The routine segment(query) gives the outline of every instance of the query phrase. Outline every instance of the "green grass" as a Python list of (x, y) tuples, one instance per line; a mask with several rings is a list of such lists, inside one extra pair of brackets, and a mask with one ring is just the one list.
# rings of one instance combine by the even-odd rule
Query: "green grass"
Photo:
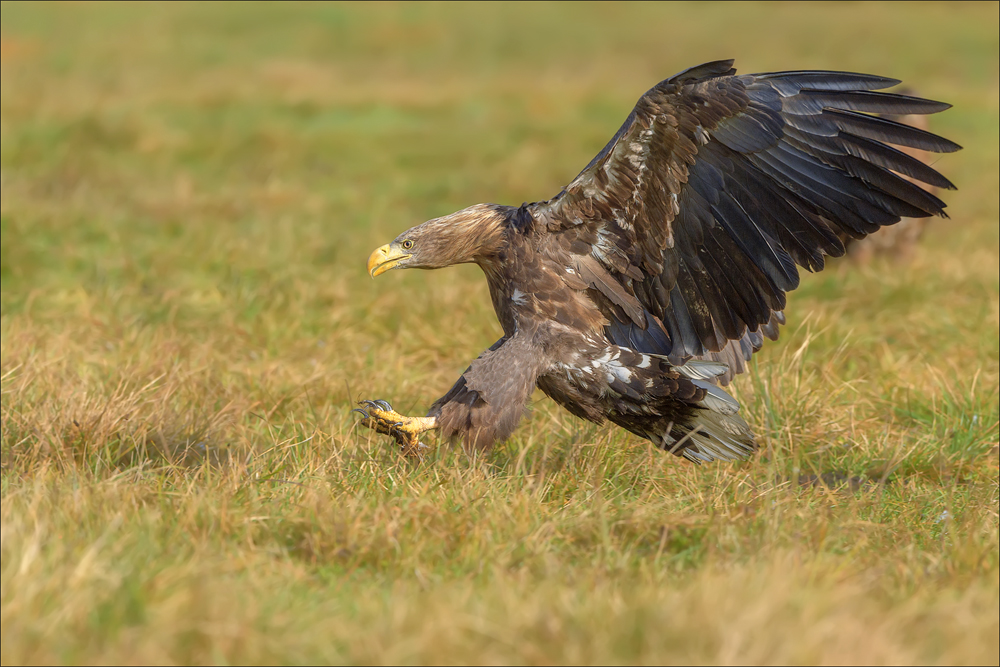
[[(2, 5), (0, 93), (0, 412), (2, 416), (0, 658), (7, 663), (690, 663), (997, 663), (1000, 659), (998, 489), (1000, 78), (997, 4), (622, 5), (6, 4)], [(363, 268), (369, 251), (417, 222), (481, 201), (514, 204), (552, 196), (601, 148), (645, 89), (687, 65), (733, 56), (742, 72), (821, 67), (886, 74), (956, 108), (931, 119), (933, 129), (967, 147), (936, 162), (961, 189), (946, 195), (952, 220), (935, 222), (910, 265), (837, 263), (790, 295), (789, 324), (732, 386), (763, 445), (759, 456), (742, 464), (691, 466), (616, 428), (584, 424), (537, 393), (533, 412), (505, 445), (474, 458), (444, 446), (419, 464), (401, 460), (385, 439), (357, 427), (350, 411), (357, 396), (389, 398), (402, 411), (420, 414), (500, 332), (479, 269), (394, 273), (371, 282)]]

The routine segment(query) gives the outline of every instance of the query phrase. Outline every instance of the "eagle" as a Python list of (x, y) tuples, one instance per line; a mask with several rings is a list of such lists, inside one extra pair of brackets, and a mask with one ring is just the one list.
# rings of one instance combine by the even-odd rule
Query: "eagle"
[(737, 76), (733, 60), (719, 60), (690, 68), (659, 83), (643, 95), (616, 134), (577, 176), (552, 199), (517, 206), (478, 204), (415, 226), (371, 253), (366, 266), (372, 278), (395, 268), (437, 269), (470, 262), (482, 268), (504, 335), (474, 360), (453, 386), (421, 418), (399, 414), (384, 400), (361, 400), (362, 425), (394, 437), (405, 455), (418, 455), (425, 449), (419, 435), (432, 429), (471, 448), (487, 449), (511, 436), (536, 387), (574, 415), (599, 424), (609, 420), (672, 454), (697, 462), (745, 459), (757, 446), (737, 401), (723, 389), (785, 321), (786, 293), (799, 286), (799, 267), (814, 272), (824, 268), (824, 257), (844, 255), (844, 238), (859, 239), (903, 218), (946, 217), (944, 201), (915, 183), (952, 191), (956, 186), (930, 166), (904, 152), (907, 147), (946, 154), (961, 147), (939, 136), (881, 116), (936, 113), (951, 107), (944, 103), (881, 91), (901, 82), (887, 77), (838, 71), (790, 71)]

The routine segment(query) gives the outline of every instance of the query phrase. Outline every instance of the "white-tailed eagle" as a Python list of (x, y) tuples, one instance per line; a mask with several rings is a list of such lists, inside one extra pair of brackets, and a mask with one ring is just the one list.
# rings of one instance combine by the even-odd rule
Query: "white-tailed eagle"
[(814, 272), (823, 269), (824, 257), (844, 254), (842, 237), (861, 238), (904, 217), (944, 216), (944, 202), (909, 179), (947, 190), (955, 186), (935, 170), (891, 145), (941, 152), (958, 151), (958, 144), (877, 115), (936, 114), (949, 104), (878, 91), (900, 82), (880, 76), (830, 71), (798, 71), (737, 76), (732, 59), (696, 66), (661, 82), (643, 95), (618, 132), (576, 178), (552, 199), (519, 206), (479, 204), (411, 228), (372, 253), (367, 268), (373, 277), (394, 268), (434, 269), (472, 262), (483, 268), (504, 336), (476, 359), (424, 418), (399, 415), (384, 401), (363, 401), (363, 424), (395, 437), (407, 454), (420, 452), (419, 433), (435, 428), (471, 447), (489, 447), (513, 433), (536, 386), (576, 416), (598, 423), (609, 420), (675, 454), (696, 462), (747, 457), (757, 446), (735, 400), (721, 388), (742, 371), (765, 338), (776, 339), (788, 292), (800, 284), (797, 265)]

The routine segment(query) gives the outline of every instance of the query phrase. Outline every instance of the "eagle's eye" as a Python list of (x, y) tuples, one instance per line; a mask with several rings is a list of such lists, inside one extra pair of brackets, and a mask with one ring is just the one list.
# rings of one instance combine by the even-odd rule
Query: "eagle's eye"
[(405, 240), (401, 243), (401, 247), (406, 250), (408, 250), (412, 249), (414, 245), (414, 241), (409, 239), (406, 240)]

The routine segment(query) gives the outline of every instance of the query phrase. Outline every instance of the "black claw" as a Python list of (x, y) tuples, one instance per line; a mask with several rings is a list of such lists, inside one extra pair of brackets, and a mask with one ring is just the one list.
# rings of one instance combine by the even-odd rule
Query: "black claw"
[(373, 401), (365, 399), (366, 400), (359, 401), (359, 405), (364, 405), (370, 408), (379, 408), (379, 406)]
[(391, 404), (384, 400), (375, 400), (375, 404), (383, 410), (389, 412), (393, 411)]
[(370, 420), (371, 418), (369, 414), (365, 411), (361, 409), (352, 409), (351, 413), (352, 412), (357, 412), (363, 415), (364, 417), (365, 418)]

